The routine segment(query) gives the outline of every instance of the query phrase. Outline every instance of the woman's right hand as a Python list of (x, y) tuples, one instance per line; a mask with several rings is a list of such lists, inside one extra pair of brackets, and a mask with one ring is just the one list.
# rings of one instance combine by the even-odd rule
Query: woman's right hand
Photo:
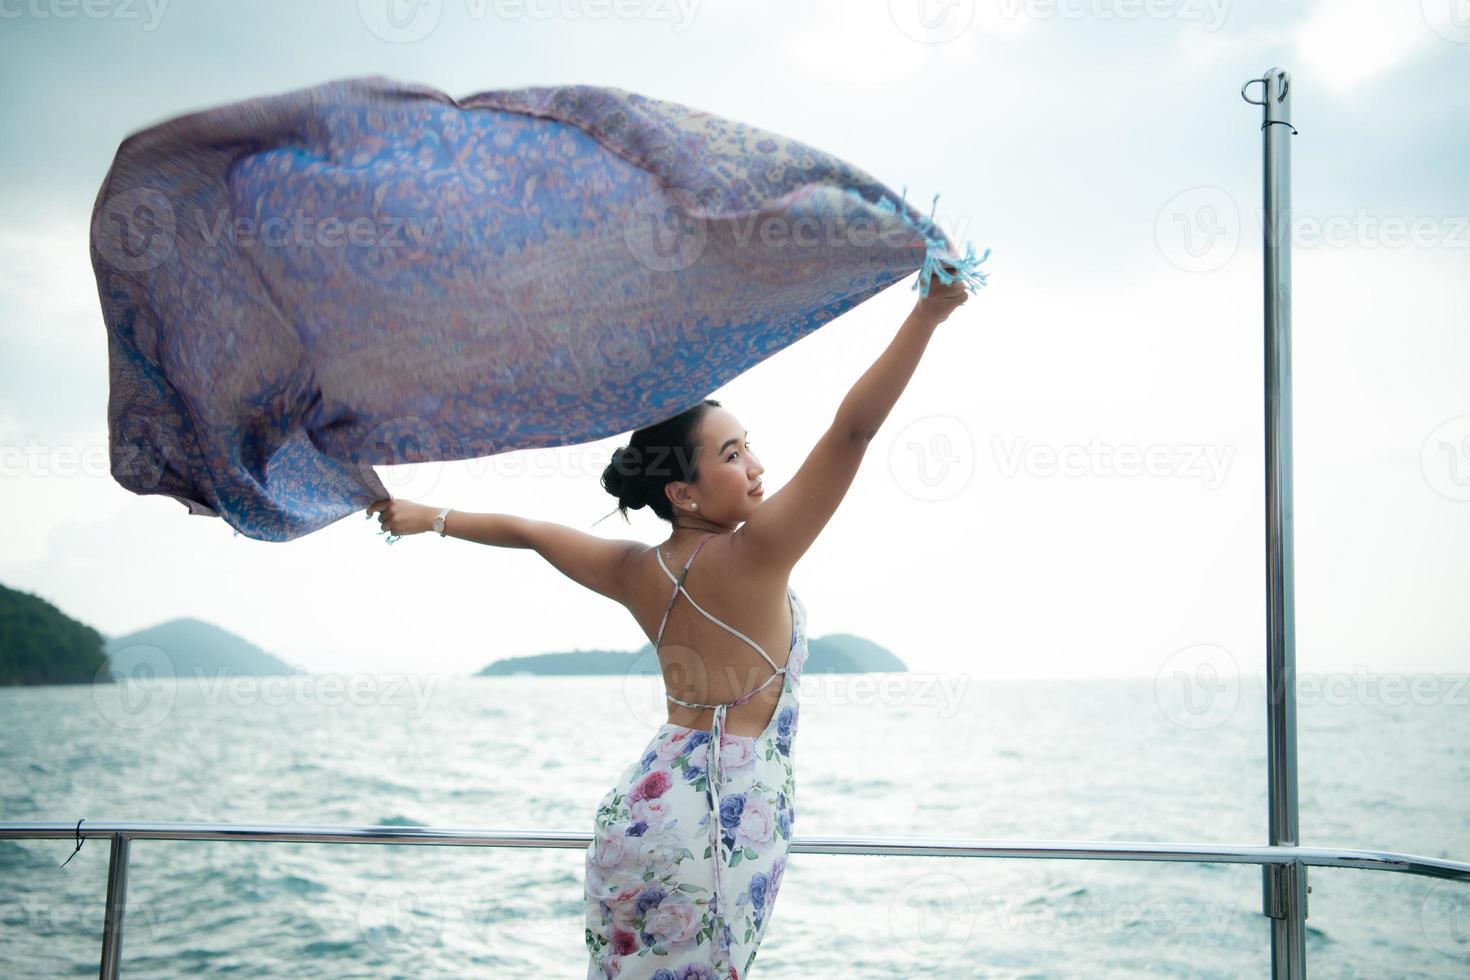
[[(947, 284), (942, 283), (937, 276), (930, 276), (929, 296), (919, 298), (914, 310), (915, 315), (935, 325), (943, 322), (952, 311), (968, 300), (969, 291), (964, 281), (958, 278)], [(945, 270), (952, 275), (956, 272), (953, 266), (945, 264)]]

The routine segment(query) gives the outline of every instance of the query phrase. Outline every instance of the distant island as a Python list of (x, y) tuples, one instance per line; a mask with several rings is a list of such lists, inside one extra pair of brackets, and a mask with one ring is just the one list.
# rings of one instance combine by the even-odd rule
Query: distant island
[(237, 635), (207, 622), (186, 616), (106, 641), (105, 649), (114, 672), (132, 676), (143, 664), (158, 674), (187, 678), (233, 676), (282, 676), (301, 675), (307, 673), (287, 663)]
[[(547, 675), (659, 675), (660, 669), (651, 644), (646, 643), (635, 651), (579, 650), (497, 659), (474, 676)], [(809, 657), (803, 669), (803, 674), (826, 673), (907, 672), (907, 666), (889, 650), (869, 640), (850, 634), (838, 633), (808, 640)], [(758, 659), (760, 655), (751, 650), (752, 655)]]
[(119, 637), (110, 637), (68, 616), (42, 597), (0, 586), (0, 686), (113, 682), (118, 675), (131, 676), (143, 670), (150, 676), (198, 677), (299, 675), (304, 672), (230, 632), (195, 618), (179, 618)]
[[(0, 686), (110, 682), (130, 676), (166, 677), (289, 676), (307, 673), (229, 631), (199, 619), (182, 617), (118, 637), (110, 637), (71, 617), (39, 596), (0, 585)], [(474, 676), (553, 675), (658, 675), (660, 671), (651, 643), (632, 651), (602, 649), (553, 652), (495, 660)], [(907, 666), (889, 650), (859, 636), (839, 633), (809, 640), (809, 657), (803, 673), (907, 672)]]

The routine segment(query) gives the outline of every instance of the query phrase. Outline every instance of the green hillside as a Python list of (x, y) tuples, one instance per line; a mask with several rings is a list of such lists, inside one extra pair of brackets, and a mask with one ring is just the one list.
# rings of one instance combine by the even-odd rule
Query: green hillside
[[(65, 615), (55, 606), (36, 595), (0, 586), (0, 686), (44, 684), (89, 683), (97, 679), (97, 672), (106, 662), (103, 636), (94, 629)], [(103, 682), (111, 681), (110, 674), (104, 671)]]

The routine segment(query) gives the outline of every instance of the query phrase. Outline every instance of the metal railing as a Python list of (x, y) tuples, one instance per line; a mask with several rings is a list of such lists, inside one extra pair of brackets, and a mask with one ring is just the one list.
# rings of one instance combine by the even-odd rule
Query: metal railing
[[(1276, 889), (1277, 872), (1290, 868), (1301, 881), (1307, 866), (1347, 868), (1404, 873), (1470, 883), (1470, 864), (1394, 852), (1336, 848), (1238, 844), (1008, 840), (878, 837), (814, 836), (792, 838), (790, 852), (892, 856), (1050, 859), (1255, 864), (1263, 871), (1262, 913), (1277, 921), (1287, 909)], [(121, 960), (130, 844), (133, 840), (286, 842), (588, 849), (592, 833), (527, 830), (503, 831), (394, 826), (330, 827), (83, 820), (76, 825), (56, 822), (0, 822), (0, 839), (77, 839), (108, 839), (110, 850), (99, 978), (116, 980)]]
[[(1355, 868), (1470, 881), (1470, 864), (1391, 852), (1299, 846), (1296, 733), (1291, 403), (1290, 136), (1298, 132), (1291, 123), (1290, 76), (1284, 69), (1274, 68), (1241, 88), (1242, 99), (1263, 107), (1264, 313), (1265, 532), (1268, 690), (1267, 704), (1269, 843), (1265, 845), (1126, 842), (953, 840), (880, 837), (806, 837), (792, 840), (791, 852), (873, 855), (1243, 863), (1259, 865), (1262, 872), (1262, 912), (1272, 923), (1272, 976), (1281, 980), (1304, 980), (1308, 866)], [(83, 821), (77, 825), (54, 823), (0, 823), (1, 838), (100, 838), (111, 844), (100, 977), (116, 978), (121, 955), (130, 841), (140, 839), (587, 848), (591, 833), (462, 830), (409, 827), (312, 827)], [(1245, 94), (1250, 84), (1263, 85), (1259, 103)]]

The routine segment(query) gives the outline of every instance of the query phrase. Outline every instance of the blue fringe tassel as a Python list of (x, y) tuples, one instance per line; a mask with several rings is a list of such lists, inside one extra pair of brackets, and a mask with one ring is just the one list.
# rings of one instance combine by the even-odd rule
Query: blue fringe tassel
[[(923, 263), (912, 289), (920, 289), (922, 298), (928, 296), (931, 277), (937, 278), (945, 285), (960, 279), (972, 293), (987, 283), (989, 274), (979, 271), (978, 266), (989, 257), (991, 251), (988, 247), (980, 257), (975, 256), (972, 243), (966, 242), (966, 254), (960, 258), (950, 257), (942, 237), (935, 236), (912, 220), (907, 214), (905, 185), (901, 199), (905, 206), (895, 206), (886, 196), (875, 203), (880, 209), (897, 216), (924, 239), (927, 248)], [(929, 228), (935, 228), (933, 218), (939, 196), (936, 192), (929, 218)], [(955, 268), (953, 273), (946, 271), (945, 265)]]

